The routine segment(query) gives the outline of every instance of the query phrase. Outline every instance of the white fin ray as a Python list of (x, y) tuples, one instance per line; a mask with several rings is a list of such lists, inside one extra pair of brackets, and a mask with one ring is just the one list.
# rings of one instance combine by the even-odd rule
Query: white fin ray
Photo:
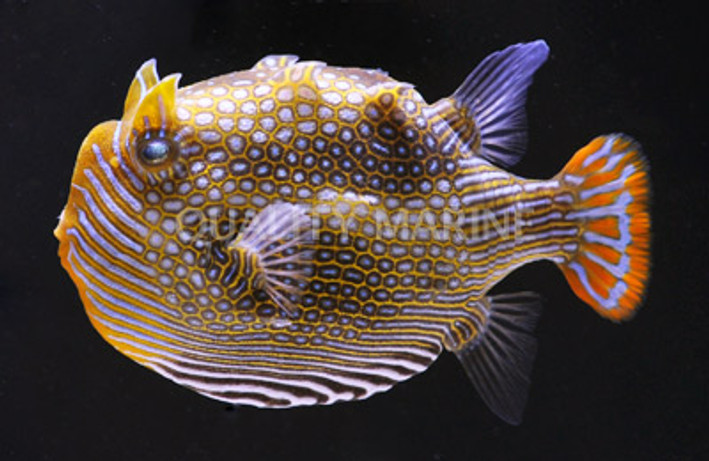
[[(308, 279), (307, 271), (312, 251), (308, 246), (312, 239), (312, 223), (306, 206), (287, 203), (279, 203), (268, 206), (258, 213), (228, 248), (238, 254), (234, 257), (240, 257), (245, 271), (253, 271), (253, 274), (247, 273), (243, 275), (249, 277), (253, 275), (254, 288), (261, 289), (268, 294), (277, 306), (290, 316), (296, 316), (299, 311), (297, 302), (302, 292), (301, 283)], [(252, 267), (246, 269), (252, 260)]]

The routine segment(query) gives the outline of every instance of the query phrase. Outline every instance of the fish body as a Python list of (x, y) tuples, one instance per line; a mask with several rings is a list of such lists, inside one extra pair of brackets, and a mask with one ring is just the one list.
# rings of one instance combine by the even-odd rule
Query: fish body
[(159, 79), (152, 59), (140, 68), (128, 92), (122, 120), (102, 123), (91, 131), (80, 148), (68, 202), (56, 231), (62, 263), (76, 284), (91, 323), (110, 344), (137, 362), (186, 387), (221, 401), (264, 407), (291, 407), (365, 398), (425, 370), (444, 349), (456, 354), (487, 405), (510, 424), (521, 420), (536, 343), (532, 333), (541, 306), (533, 293), (490, 295), (490, 289), (516, 267), (545, 258), (558, 264), (577, 295), (602, 315), (618, 322), (631, 317), (641, 302), (648, 275), (649, 233), (647, 165), (636, 143), (625, 135), (601, 136), (576, 153), (566, 167), (550, 180), (525, 180), (505, 170), (519, 159), (526, 149), (524, 105), (528, 84), (549, 52), (543, 41), (511, 46), (486, 58), (452, 96), (428, 105), (412, 85), (396, 81), (382, 71), (332, 67), (320, 62), (300, 62), (292, 55), (268, 56), (251, 68), (178, 89), (178, 74)]

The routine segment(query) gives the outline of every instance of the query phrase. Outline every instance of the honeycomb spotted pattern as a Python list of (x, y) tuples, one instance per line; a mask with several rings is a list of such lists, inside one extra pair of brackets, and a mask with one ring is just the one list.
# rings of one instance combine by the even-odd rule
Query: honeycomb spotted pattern
[[(319, 62), (298, 62), (294, 56), (268, 56), (250, 70), (218, 77), (177, 90), (177, 77), (158, 78), (151, 60), (140, 69), (128, 95), (123, 120), (99, 125), (88, 137), (78, 159), (70, 200), (61, 223), (63, 262), (78, 285), (91, 322), (111, 344), (138, 362), (198, 392), (236, 404), (284, 407), (364, 398), (424, 370), (444, 348), (455, 350), (476, 338), (488, 319), (486, 294), (492, 285), (518, 266), (537, 259), (565, 260), (576, 250), (577, 223), (556, 218), (571, 207), (572, 195), (557, 181), (523, 181), (473, 154), (481, 147), (480, 130), (456, 100), (449, 97), (429, 106), (411, 85), (395, 81), (381, 71), (331, 67)], [(262, 213), (278, 202), (308, 207), (314, 239), (306, 245), (310, 258), (296, 269), (287, 263), (283, 272), (303, 270), (304, 278), (274, 277), (296, 308), (289, 313), (264, 291), (245, 285), (248, 258), (235, 250), (241, 232)], [(147, 140), (166, 138), (179, 149), (162, 168), (140, 162), (135, 149)]]

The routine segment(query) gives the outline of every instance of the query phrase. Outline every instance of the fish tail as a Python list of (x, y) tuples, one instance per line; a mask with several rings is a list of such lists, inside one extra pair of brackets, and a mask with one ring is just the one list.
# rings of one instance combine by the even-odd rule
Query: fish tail
[(559, 265), (574, 292), (602, 316), (615, 321), (629, 320), (638, 309), (643, 299), (649, 277), (650, 253), (649, 179), (647, 162), (641, 151), (640, 145), (628, 136), (619, 134), (598, 137), (577, 152), (556, 178), (575, 196), (571, 209), (566, 217), (579, 223), (580, 227), (577, 244), (567, 260)]

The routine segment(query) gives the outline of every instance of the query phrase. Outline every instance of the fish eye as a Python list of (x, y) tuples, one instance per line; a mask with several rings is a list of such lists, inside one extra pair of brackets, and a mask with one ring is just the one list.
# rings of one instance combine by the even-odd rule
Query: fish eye
[(164, 136), (158, 136), (154, 137), (149, 135), (137, 142), (136, 148), (139, 160), (148, 166), (158, 166), (173, 158), (176, 151), (176, 146), (174, 141)]

